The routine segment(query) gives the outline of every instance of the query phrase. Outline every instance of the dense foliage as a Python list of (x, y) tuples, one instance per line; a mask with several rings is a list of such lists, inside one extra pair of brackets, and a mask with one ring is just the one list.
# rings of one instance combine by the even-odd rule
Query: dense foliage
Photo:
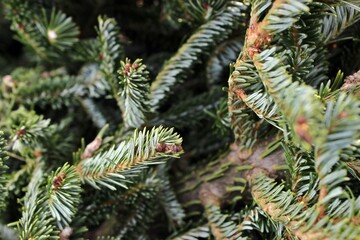
[(360, 1), (356, 0), (104, 0), (59, 1), (25, 0), (2, 0), (0, 7), (0, 239), (10, 240), (15, 239), (177, 239), (359, 239), (360, 233), (360, 74)]

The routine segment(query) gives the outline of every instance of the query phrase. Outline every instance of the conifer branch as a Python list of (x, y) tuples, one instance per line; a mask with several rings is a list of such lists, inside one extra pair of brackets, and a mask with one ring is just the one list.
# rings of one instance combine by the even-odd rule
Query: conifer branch
[(308, 206), (303, 202), (298, 202), (293, 193), (289, 191), (282, 191), (284, 185), (279, 185), (272, 179), (262, 176), (253, 176), (251, 184), (252, 184), (252, 196), (261, 209), (275, 221), (278, 221), (286, 226), (289, 232), (301, 239), (357, 239), (360, 231), (356, 225), (356, 218), (352, 219), (333, 219), (326, 216), (321, 216), (320, 210), (315, 207)]
[(54, 225), (54, 221), (48, 208), (46, 205), (46, 196), (41, 189), (42, 185), (43, 177), (42, 163), (37, 163), (35, 168), (24, 199), (24, 205), (22, 214), (22, 218), (16, 223), (19, 236), (20, 240), (37, 239), (41, 240), (50, 239), (58, 239), (58, 232)]
[(54, 109), (59, 109), (64, 106), (69, 106), (76, 103), (77, 97), (72, 89), (77, 82), (77, 78), (70, 76), (55, 76), (57, 77), (45, 78), (39, 78), (38, 82), (25, 83), (20, 83), (21, 85), (14, 89), (17, 100), (18, 103), (22, 103), (29, 106), (39, 106), (43, 108), (50, 106)]
[(333, 14), (324, 17), (322, 27), (322, 33), (325, 39), (325, 43), (330, 43), (336, 40), (346, 29), (360, 20), (360, 13), (350, 6), (336, 6)]
[(75, 23), (72, 20), (72, 18), (67, 17), (63, 12), (57, 11), (53, 8), (49, 17), (44, 9), (42, 9), (42, 16), (40, 17), (40, 21), (36, 22), (36, 26), (38, 30), (48, 42), (52, 46), (61, 51), (67, 50), (71, 46), (78, 41), (77, 37), (79, 33), (79, 30)]
[(213, 187), (210, 185), (204, 185), (199, 192), (199, 197), (205, 209), (205, 215), (206, 217), (213, 236), (218, 240), (224, 239), (235, 240), (235, 239), (240, 240), (247, 238), (242, 237), (242, 228), (238, 225), (227, 216), (221, 213), (220, 205), (221, 205), (223, 198), (223, 194), (219, 188)]
[[(39, 57), (47, 61), (52, 61), (59, 58), (62, 54), (62, 51), (69, 49), (74, 43), (78, 41), (77, 37), (79, 33), (78, 27), (76, 26), (71, 17), (67, 17), (63, 12), (52, 9), (50, 16), (49, 15), (44, 8), (36, 9), (36, 11), (32, 11), (30, 7), (34, 7), (34, 3), (29, 3), (22, 0), (17, 1), (7, 1), (5, 2), (10, 14), (6, 16), (13, 21), (11, 27), (17, 34), (16, 38), (25, 45), (29, 46)], [(18, 13), (19, 15), (10, 13)]]
[(196, 32), (184, 43), (173, 57), (167, 61), (163, 68), (157, 76), (151, 86), (151, 97), (150, 95), (152, 110), (157, 110), (160, 106), (161, 101), (165, 99), (176, 84), (181, 83), (195, 64), (199, 62), (202, 56), (206, 55), (211, 49), (225, 39), (235, 30), (239, 27), (239, 18), (241, 18), (246, 7), (242, 3), (235, 1), (230, 1), (227, 7), (212, 19), (200, 26)]
[(262, 80), (267, 87), (269, 92), (278, 106), (286, 117), (286, 121), (290, 124), (291, 129), (294, 133), (294, 139), (308, 149), (312, 143), (313, 145), (316, 141), (320, 141), (324, 134), (325, 128), (320, 124), (323, 120), (322, 111), (322, 104), (320, 100), (316, 98), (316, 91), (309, 86), (304, 85), (300, 85), (296, 82), (292, 82), (291, 75), (288, 74), (285, 66), (282, 66), (281, 61), (279, 57), (273, 57), (275, 54), (275, 48), (266, 50), (256, 56), (254, 64), (258, 70)]
[(180, 129), (194, 125), (196, 126), (201, 120), (210, 118), (208, 112), (214, 111), (219, 105), (223, 98), (221, 97), (223, 93), (220, 89), (216, 88), (206, 93), (197, 96), (193, 98), (186, 99), (177, 105), (170, 108), (169, 110), (162, 114), (160, 114), (148, 122), (149, 125), (161, 125), (175, 127)]
[(154, 220), (153, 216), (157, 214), (160, 209), (156, 208), (157, 196), (160, 192), (160, 182), (151, 171), (141, 177), (145, 178), (137, 184), (132, 187), (121, 196), (125, 206), (122, 207), (129, 207), (133, 204), (136, 204), (138, 207), (129, 211), (128, 210), (128, 215), (124, 216), (123, 223), (120, 229), (116, 230), (116, 235), (121, 239), (135, 239), (142, 235), (146, 235), (146, 231), (151, 228), (151, 224)]
[[(359, 69), (359, 62), (348, 60), (357, 54), (356, 30), (359, 26), (358, 0), (199, 0), (137, 1), (133, 4), (94, 1), (90, 6), (65, 0), (53, 2), (17, 0), (3, 0), (0, 5), (5, 7), (3, 13), (6, 19), (0, 18), (0, 26), (9, 26), (13, 32), (1, 28), (0, 35), (5, 36), (0, 58), (0, 119), (0, 172), (0, 222), (5, 224), (21, 213), (20, 220), (7, 226), (17, 228), (18, 237), (0, 224), (0, 238), (8, 236), (21, 239), (131, 239), (194, 239), (203, 238), (226, 239), (359, 239), (360, 197), (356, 187), (360, 176), (360, 74), (356, 73), (344, 79), (344, 73), (349, 74)], [(231, 64), (227, 104), (222, 96), (219, 85), (229, 63), (237, 59)], [(187, 154), (179, 161), (168, 161), (183, 154), (182, 139), (173, 129), (161, 127), (147, 128), (161, 124), (177, 127), (184, 133)], [(98, 17), (95, 38), (85, 39), (94, 34), (88, 26), (100, 12), (114, 17)], [(133, 62), (123, 56), (122, 42), (129, 56), (140, 55), (145, 58), (149, 71), (139, 58)], [(165, 102), (179, 85), (193, 75), (195, 80)], [(116, 20), (121, 17), (124, 34), (120, 34)], [(76, 23), (54, 6), (76, 17)], [(149, 78), (150, 73), (158, 73), (151, 85)], [(103, 138), (108, 123), (110, 135)], [(229, 127), (233, 128), (235, 141), (229, 133)], [(19, 48), (20, 43), (31, 50)], [(163, 63), (172, 51), (173, 56)], [(123, 116), (117, 113), (116, 103)], [(89, 14), (82, 20), (82, 12)], [(220, 134), (214, 126), (224, 130)], [(18, 42), (12, 40), (13, 34)]]
[(8, 188), (7, 190), (6, 185), (7, 180), (6, 173), (8, 168), (6, 164), (5, 166), (5, 161), (7, 160), (6, 149), (5, 150), (6, 143), (4, 138), (3, 137), (3, 132), (0, 131), (0, 212), (2, 212), (6, 205), (6, 200)]
[(100, 188), (99, 185), (108, 188), (112, 190), (116, 190), (116, 186), (127, 188), (127, 185), (130, 181), (129, 177), (135, 177), (151, 165), (163, 163), (169, 158), (178, 158), (182, 151), (181, 144), (182, 140), (177, 133), (173, 133), (173, 129), (168, 129), (161, 127), (153, 128), (151, 131), (147, 130), (139, 131), (135, 130), (132, 138), (119, 144), (118, 146), (113, 146), (108, 150), (93, 157), (80, 162), (77, 166), (77, 171), (80, 175), (82, 180), (87, 183), (98, 189)]
[(48, 177), (47, 190), (47, 204), (53, 217), (57, 222), (60, 229), (63, 229), (70, 224), (80, 202), (80, 192), (81, 194), (80, 180), (79, 176), (76, 172), (74, 167), (66, 163), (63, 167), (59, 168)]
[(111, 84), (113, 80), (113, 75), (115, 68), (115, 63), (116, 59), (120, 56), (122, 50), (117, 38), (119, 33), (119, 29), (115, 20), (112, 18), (103, 17), (99, 16), (98, 19), (98, 26), (96, 30), (98, 35), (97, 39), (100, 44), (100, 54), (98, 57), (101, 61), (100, 68), (108, 82)]
[(197, 227), (187, 230), (189, 231), (182, 232), (168, 238), (168, 240), (195, 240), (201, 238), (208, 238), (210, 235), (209, 225), (202, 225)]
[(10, 120), (9, 124), (12, 129), (12, 138), (11, 140), (12, 148), (21, 152), (27, 148), (25, 147), (33, 146), (37, 143), (43, 141), (45, 137), (48, 130), (48, 127), (50, 123), (50, 119), (43, 119), (43, 116), (36, 115), (35, 111), (28, 111), (23, 108), (21, 108), (12, 112), (10, 116)]
[(185, 212), (178, 200), (176, 194), (171, 185), (169, 177), (167, 171), (170, 170), (166, 167), (170, 165), (162, 165), (159, 169), (160, 184), (159, 199), (161, 205), (165, 211), (169, 223), (170, 229), (174, 229), (179, 226), (181, 226), (184, 224), (184, 220), (186, 216)]
[(123, 115), (124, 123), (126, 127), (138, 128), (146, 122), (145, 114), (150, 111), (149, 94), (150, 88), (148, 72), (146, 69), (146, 65), (143, 64), (141, 59), (137, 59), (132, 64), (129, 59), (126, 59), (125, 62), (121, 61), (121, 67), (119, 71), (118, 70), (121, 89), (119, 93), (121, 97), (121, 103)]
[(227, 239), (232, 240), (241, 240), (248, 239), (241, 236), (241, 230), (233, 221), (229, 220), (227, 216), (221, 213), (219, 207), (214, 205), (209, 205), (205, 207), (205, 211), (211, 230), (212, 234), (215, 238), (217, 240)]

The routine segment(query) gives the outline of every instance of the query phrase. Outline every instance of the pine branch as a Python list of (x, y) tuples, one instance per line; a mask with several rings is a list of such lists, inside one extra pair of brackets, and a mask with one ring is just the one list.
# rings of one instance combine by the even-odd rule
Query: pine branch
[(17, 150), (21, 152), (27, 147), (37, 145), (35, 144), (42, 141), (45, 139), (47, 128), (50, 123), (50, 119), (43, 119), (43, 116), (35, 115), (37, 114), (33, 111), (30, 112), (25, 110), (24, 108), (20, 108), (19, 110), (13, 111), (9, 117), (10, 119), (9, 125), (12, 129), (12, 138), (11, 140), (13, 145), (13, 149)]
[(223, 80), (227, 80), (222, 78), (226, 69), (226, 74), (228, 73), (229, 65), (235, 61), (239, 53), (243, 47), (243, 41), (238, 38), (229, 40), (223, 43), (219, 46), (217, 48), (212, 54), (209, 59), (207, 63), (206, 70), (206, 75), (208, 83), (212, 85), (215, 84), (223, 83)]
[(68, 76), (55, 76), (57, 77), (45, 78), (40, 78), (38, 82), (32, 82), (31, 85), (25, 83), (18, 87), (17, 88), (15, 93), (17, 97), (17, 102), (22, 103), (25, 105), (34, 106), (34, 105), (39, 106), (42, 108), (45, 108), (50, 105), (54, 109), (59, 109), (64, 106), (69, 106), (76, 103), (77, 97), (71, 89), (75, 85), (77, 81), (76, 77)]
[(321, 216), (320, 210), (315, 207), (309, 207), (303, 202), (298, 202), (291, 191), (282, 191), (284, 185), (279, 185), (272, 179), (262, 176), (254, 176), (252, 179), (252, 194), (256, 202), (266, 214), (274, 220), (284, 224), (288, 232), (301, 239), (357, 239), (360, 231), (356, 225), (356, 216), (352, 219), (333, 219), (326, 216)]
[(221, 101), (221, 97), (223, 93), (219, 88), (215, 88), (207, 92), (184, 100), (170, 108), (169, 110), (164, 113), (157, 116), (149, 121), (148, 125), (159, 125), (170, 126), (182, 129), (188, 127), (193, 126), (197, 126), (201, 120), (210, 118), (208, 112), (214, 111)]
[(210, 232), (209, 228), (207, 224), (192, 228), (184, 232), (179, 232), (181, 233), (174, 234), (167, 239), (169, 240), (195, 240), (204, 238), (204, 239), (209, 237), (210, 236)]
[[(141, 239), (141, 236), (144, 236), (147, 240), (146, 234), (151, 227), (151, 223), (154, 223), (154, 218), (160, 210), (156, 205), (158, 199), (157, 195), (161, 194), (160, 193), (160, 182), (158, 178), (156, 178), (154, 173), (150, 172), (142, 176), (142, 181), (139, 181), (139, 184), (135, 185), (126, 192), (121, 197), (122, 202), (124, 203), (123, 210), (123, 220), (116, 224), (122, 223), (120, 228), (116, 229), (116, 235), (121, 239)], [(134, 204), (138, 207), (131, 209)]]
[[(96, 231), (96, 235), (114, 235), (121, 239), (139, 239), (146, 236), (148, 231), (152, 229), (150, 224), (154, 222), (154, 218), (161, 210), (156, 203), (159, 199), (161, 182), (154, 171), (145, 171), (130, 180), (134, 181), (128, 185), (128, 189), (121, 189), (117, 192), (111, 191), (103, 191), (95, 195), (89, 196), (87, 207), (87, 211), (82, 214), (86, 217), (86, 221), (93, 223), (96, 223), (95, 226), (101, 223), (101, 227)], [(134, 204), (138, 207), (133, 208)]]
[(3, 137), (3, 132), (0, 131), (0, 212), (7, 206), (6, 201), (8, 189), (6, 187), (7, 180), (6, 173), (8, 169), (7, 165), (5, 165), (5, 161), (6, 161), (8, 157), (7, 156), (5, 150), (6, 143), (4, 138)]
[(228, 239), (235, 240), (239, 240), (248, 239), (243, 237), (242, 238), (241, 230), (233, 221), (229, 220), (227, 216), (221, 213), (219, 206), (209, 205), (205, 207), (205, 211), (207, 219), (208, 219), (212, 234), (217, 240)]
[(63, 12), (57, 11), (53, 8), (49, 17), (43, 8), (43, 16), (35, 23), (39, 31), (47, 40), (50, 44), (52, 46), (56, 49), (63, 51), (70, 48), (74, 43), (78, 41), (77, 37), (79, 34), (79, 29), (73, 21), (72, 23), (72, 18), (67, 17)]
[(226, 7), (226, 0), (220, 0), (216, 1), (206, 0), (204, 1), (200, 0), (196, 0), (194, 1), (185, 1), (184, 4), (187, 13), (193, 17), (196, 21), (203, 22), (208, 20), (218, 13), (224, 8)]
[(108, 80), (104, 75), (101, 69), (101, 65), (93, 64), (87, 64), (81, 68), (77, 77), (77, 84), (70, 89), (70, 91), (75, 93), (78, 96), (84, 97), (99, 98), (106, 95), (109, 89), (109, 85)]
[(151, 97), (150, 95), (152, 110), (157, 110), (160, 106), (161, 102), (168, 97), (168, 93), (173, 89), (176, 84), (181, 83), (190, 72), (194, 65), (215, 46), (225, 39), (235, 30), (240, 26), (240, 21), (237, 20), (242, 17), (242, 12), (245, 8), (244, 5), (236, 1), (230, 1), (227, 7), (212, 19), (202, 25), (198, 29), (179, 49), (172, 58), (168, 60), (154, 81), (151, 86)]
[(325, 117), (326, 122), (325, 123), (328, 130), (327, 134), (322, 143), (317, 146), (315, 158), (316, 158), (315, 167), (320, 179), (320, 193), (318, 203), (320, 210), (320, 214), (324, 214), (326, 206), (336, 199), (347, 193), (338, 185), (347, 180), (347, 171), (341, 167), (334, 168), (338, 163), (340, 159), (340, 151), (350, 146), (360, 135), (360, 103), (350, 96), (346, 96), (345, 94), (341, 94), (336, 102), (330, 102), (327, 106)]
[(275, 222), (268, 218), (266, 214), (258, 207), (254, 207), (253, 209), (249, 210), (246, 208), (242, 211), (245, 214), (244, 218), (239, 227), (244, 233), (249, 232), (255, 232), (259, 234), (264, 238), (280, 239), (283, 235), (283, 228), (281, 224)]
[(321, 29), (324, 23), (323, 18), (326, 7), (315, 3), (309, 4), (311, 14), (303, 14), (298, 22), (297, 22), (290, 28), (279, 36), (274, 36), (284, 48), (290, 49), (284, 57), (286, 58), (286, 62), (289, 66), (288, 71), (292, 76), (294, 81), (304, 82), (309, 85), (316, 87), (321, 83), (329, 79), (327, 75), (329, 71), (328, 54), (326, 46), (323, 40), (323, 36)]
[(356, 23), (356, 22), (360, 20), (360, 13), (350, 6), (336, 6), (333, 14), (324, 17), (322, 29), (322, 33), (325, 39), (326, 44), (327, 43), (336, 42), (338, 37), (349, 27)]
[[(49, 57), (46, 53), (46, 49), (44, 45), (44, 39), (38, 33), (34, 20), (36, 19), (36, 12), (32, 12), (30, 8), (30, 3), (26, 1), (21, 0), (11, 1), (8, 0), (4, 2), (8, 10), (8, 14), (6, 17), (12, 21), (11, 29), (16, 32), (16, 39), (22, 43), (26, 46), (30, 47), (38, 56), (48, 61)], [(14, 12), (18, 14), (11, 14), (9, 13)], [(39, 13), (38, 8), (37, 13)]]
[(82, 181), (88, 183), (99, 190), (99, 185), (108, 188), (112, 190), (116, 190), (116, 186), (127, 188), (127, 185), (130, 180), (127, 178), (136, 176), (151, 165), (163, 163), (169, 158), (178, 158), (182, 150), (181, 145), (182, 139), (175, 133), (173, 133), (173, 129), (167, 129), (162, 127), (158, 127), (151, 130), (135, 131), (132, 138), (119, 144), (119, 146), (112, 146), (109, 150), (97, 155), (92, 158), (80, 162), (77, 167), (77, 172), (80, 174)]
[(307, 6), (312, 0), (275, 0), (271, 8), (266, 15), (261, 24), (260, 29), (263, 28), (268, 34), (272, 35), (277, 34), (287, 29), (293, 25), (299, 18), (301, 14), (305, 12), (309, 12), (309, 7)]
[(100, 45), (99, 38), (91, 38), (89, 39), (81, 39), (76, 43), (74, 45), (74, 51), (71, 57), (76, 60), (79, 61), (87, 63), (92, 63), (94, 62), (101, 63), (102, 58), (100, 53), (101, 49)]
[[(237, 61), (234, 66), (234, 71), (230, 77), (229, 82), (229, 93), (228, 102), (232, 128), (234, 129), (235, 136), (239, 143), (249, 149), (253, 147), (256, 142), (258, 129), (262, 128), (266, 128), (262, 122), (252, 117), (252, 112), (256, 113), (260, 118), (263, 118), (280, 129), (282, 128), (279, 124), (282, 120), (278, 111), (278, 107), (272, 96), (267, 93), (262, 85), (262, 77), (253, 66), (257, 64), (253, 61), (255, 56), (268, 46), (273, 39), (275, 34), (279, 34), (294, 24), (302, 13), (311, 10), (305, 5), (310, 1), (298, 1), (291, 0), (287, 1), (276, 1), (272, 4), (271, 1), (254, 1), (252, 4), (250, 27), (247, 31), (244, 48)], [(248, 94), (250, 89), (252, 95)], [(268, 13), (264, 13), (268, 8)], [(251, 110), (247, 109), (248, 106)]]
[(30, 182), (28, 186), (28, 190), (25, 195), (24, 201), (24, 205), (22, 214), (22, 218), (16, 223), (19, 236), (20, 240), (37, 239), (41, 240), (44, 239), (58, 239), (58, 232), (54, 226), (54, 220), (51, 216), (50, 212), (46, 205), (46, 196), (41, 189), (43, 178), (42, 163), (38, 163), (34, 171)]
[(314, 155), (303, 150), (282, 142), (281, 144), (283, 149), (285, 153), (285, 161), (288, 167), (291, 181), (291, 191), (295, 193), (297, 198), (302, 200), (303, 202), (313, 204), (317, 199), (317, 193), (319, 186), (319, 180), (315, 170), (314, 159)]
[(86, 99), (81, 100), (81, 104), (84, 109), (94, 124), (97, 128), (102, 128), (107, 123), (107, 119), (104, 115), (100, 110), (99, 107), (93, 99), (89, 98), (84, 98)]
[(75, 168), (66, 163), (63, 167), (59, 168), (48, 177), (47, 190), (47, 204), (54, 219), (56, 219), (58, 225), (60, 229), (63, 229), (70, 224), (72, 219), (76, 212), (80, 201), (80, 191), (81, 193), (80, 178), (76, 172)]
[(358, 11), (360, 11), (360, 6), (359, 8), (360, 4), (360, 1), (358, 0), (345, 0), (347, 1), (342, 0), (341, 2), (345, 3), (346, 4), (347, 4), (353, 8)]
[[(230, 77), (229, 83), (231, 88), (235, 93), (233, 97), (237, 98), (242, 101), (235, 104), (231, 100), (232, 106), (230, 107), (234, 109), (238, 108), (241, 109), (241, 108), (245, 109), (241, 112), (247, 112), (245, 105), (253, 111), (260, 119), (264, 119), (269, 123), (280, 129), (281, 129), (281, 124), (283, 120), (280, 113), (278, 108), (273, 99), (265, 90), (261, 82), (259, 74), (257, 73), (252, 61), (244, 61), (239, 58), (234, 66), (234, 70)], [(238, 118), (233, 110), (234, 113), (233, 120), (233, 126), (238, 125), (243, 129), (242, 131), (246, 132), (244, 126), (246, 118), (239, 120), (244, 123), (239, 123), (235, 124), (234, 120)], [(247, 133), (242, 133), (243, 138), (246, 137)], [(244, 139), (242, 142), (246, 142)], [(254, 120), (251, 121), (255, 122)]]
[(324, 136), (325, 128), (320, 124), (323, 120), (322, 111), (322, 103), (315, 97), (316, 91), (311, 87), (304, 85), (300, 85), (296, 82), (292, 82), (291, 75), (288, 74), (285, 66), (282, 66), (280, 58), (274, 57), (275, 53), (275, 48), (264, 51), (257, 56), (254, 63), (259, 72), (261, 78), (267, 87), (269, 92), (278, 106), (286, 117), (286, 120), (294, 133), (294, 140), (307, 149), (309, 149), (310, 145), (320, 140)]
[(113, 80), (113, 75), (115, 68), (115, 63), (116, 59), (120, 56), (122, 50), (117, 38), (119, 33), (119, 29), (116, 22), (113, 18), (109, 18), (98, 16), (98, 26), (96, 29), (98, 35), (97, 38), (100, 44), (100, 55), (98, 56), (101, 60), (100, 69), (103, 73), (108, 82), (111, 84)]
[(161, 165), (159, 171), (159, 176), (161, 180), (160, 183), (159, 200), (161, 205), (165, 211), (166, 215), (168, 219), (170, 229), (174, 229), (178, 226), (182, 226), (184, 224), (185, 212), (178, 200), (175, 192), (171, 184), (167, 171), (168, 171), (168, 166), (170, 165)]
[[(68, 17), (60, 11), (52, 10), (50, 16), (48, 14), (43, 8), (40, 8), (35, 11), (31, 10), (33, 4), (22, 0), (18, 0), (14, 1), (6, 1), (6, 5), (10, 13), (7, 17), (13, 21), (11, 27), (17, 34), (16, 38), (25, 45), (29, 47), (42, 59), (48, 61), (52, 61), (58, 59), (63, 53), (63, 51), (69, 49), (74, 43), (78, 41), (77, 37), (79, 33), (79, 31), (75, 23), (73, 22), (71, 17)], [(12, 13), (19, 13), (17, 14), (10, 14)]]
[(121, 103), (123, 115), (124, 123), (126, 127), (138, 128), (146, 122), (145, 114), (150, 111), (149, 96), (150, 87), (149, 80), (148, 72), (146, 69), (146, 65), (142, 64), (142, 60), (140, 59), (135, 60), (135, 62), (131, 64), (130, 60), (127, 58), (125, 62), (121, 61), (121, 67), (119, 71), (118, 70), (121, 89), (119, 93), (121, 97)]

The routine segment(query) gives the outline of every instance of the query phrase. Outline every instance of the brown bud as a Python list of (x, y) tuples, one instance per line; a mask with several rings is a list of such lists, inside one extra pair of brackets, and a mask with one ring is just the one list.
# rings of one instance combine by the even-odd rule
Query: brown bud
[(64, 228), (60, 233), (59, 237), (61, 237), (58, 239), (63, 240), (69, 240), (71, 235), (72, 235), (73, 231), (74, 230), (70, 227), (68, 226)]
[(139, 65), (138, 63), (134, 63), (133, 66), (133, 67), (135, 70), (138, 69)]
[(171, 153), (175, 153), (179, 152), (183, 150), (182, 146), (177, 144), (172, 144), (158, 143), (155, 148), (156, 148), (156, 152), (162, 152)]
[(18, 26), (20, 30), (24, 31), (25, 30), (25, 26), (23, 24), (19, 23), (18, 22)]
[(95, 151), (97, 151), (100, 147), (102, 143), (102, 139), (100, 137), (96, 137), (92, 142), (87, 145), (84, 151), (81, 156), (81, 159), (86, 159), (92, 157)]
[(347, 118), (348, 114), (349, 113), (343, 112), (342, 112), (338, 115), (338, 119), (342, 119)]
[(130, 70), (131, 66), (131, 63), (126, 63), (125, 68), (125, 70)]
[(307, 141), (305, 142), (311, 143), (312, 141), (312, 139), (309, 133), (309, 126), (306, 119), (302, 116), (300, 116), (296, 121), (296, 123), (295, 130), (297, 134), (301, 139)]
[(17, 133), (16, 131), (17, 138), (22, 138), (20, 137), (26, 134), (26, 132), (27, 132), (25, 127), (24, 126), (22, 127), (18, 130), (17, 129)]
[(165, 152), (166, 150), (166, 144), (164, 143), (157, 143), (155, 148), (156, 150), (156, 152)]
[[(342, 91), (351, 91), (351, 90), (356, 88), (356, 86), (358, 86), (360, 82), (360, 69), (359, 71), (345, 78), (343, 86), (341, 88)], [(359, 93), (358, 91), (355, 93)]]
[(98, 60), (102, 61), (104, 59), (103, 54), (99, 54), (97, 58), (98, 58)]
[(46, 78), (50, 77), (50, 73), (47, 71), (45, 71), (41, 73), (41, 77), (44, 78)]
[(166, 152), (176, 153), (181, 151), (183, 150), (181, 145), (173, 144), (171, 145), (166, 145)]
[(66, 175), (64, 174), (66, 173), (60, 173), (59, 175), (54, 177), (53, 182), (53, 187), (56, 191), (57, 190), (63, 185), (63, 181)]
[(11, 75), (8, 75), (4, 76), (2, 80), (3, 80), (3, 84), (5, 88), (5, 89), (7, 92), (11, 92), (12, 90), (13, 89), (14, 89), (16, 85), (16, 81), (13, 79)]
[(37, 158), (41, 157), (42, 156), (42, 152), (39, 150), (35, 150), (34, 152), (34, 156)]

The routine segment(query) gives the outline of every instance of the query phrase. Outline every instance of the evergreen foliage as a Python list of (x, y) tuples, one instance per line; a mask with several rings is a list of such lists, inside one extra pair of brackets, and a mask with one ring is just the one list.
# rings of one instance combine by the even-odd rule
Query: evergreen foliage
[(360, 63), (357, 59), (360, 52), (360, 2), (355, 0), (189, 0), (59, 1), (5, 0), (0, 3), (0, 90), (0, 239), (64, 239), (167, 239), (171, 240), (222, 239), (359, 239), (360, 199), (359, 181), (360, 177)]
[(6, 180), (5, 175), (7, 171), (7, 167), (5, 164), (5, 160), (7, 159), (5, 151), (6, 142), (2, 136), (3, 134), (4, 133), (0, 132), (1, 136), (0, 134), (0, 211), (3, 211), (6, 206), (6, 196), (7, 192), (6, 185)]

